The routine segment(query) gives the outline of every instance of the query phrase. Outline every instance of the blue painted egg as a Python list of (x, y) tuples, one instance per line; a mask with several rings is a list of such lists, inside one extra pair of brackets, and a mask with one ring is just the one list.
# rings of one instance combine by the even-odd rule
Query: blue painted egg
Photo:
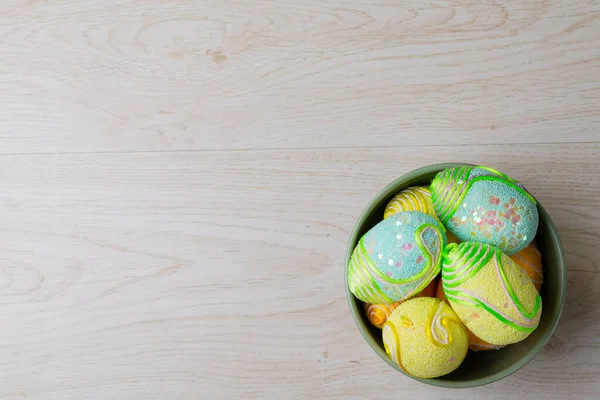
[(444, 228), (436, 218), (420, 212), (412, 211), (398, 213), (380, 222), (363, 236), (354, 250), (348, 267), (348, 282), (351, 292), (362, 301), (371, 304), (386, 304), (407, 299), (421, 292), (440, 272), (441, 266), (442, 251), (447, 242)]
[(515, 180), (497, 171), (487, 167), (476, 167), (464, 165), (444, 170), (437, 174), (430, 187), (432, 201), (439, 218), (446, 226), (448, 230), (464, 242), (475, 241), (496, 246), (509, 255), (515, 254), (525, 248), (534, 238), (538, 229), (539, 217), (535, 199)]

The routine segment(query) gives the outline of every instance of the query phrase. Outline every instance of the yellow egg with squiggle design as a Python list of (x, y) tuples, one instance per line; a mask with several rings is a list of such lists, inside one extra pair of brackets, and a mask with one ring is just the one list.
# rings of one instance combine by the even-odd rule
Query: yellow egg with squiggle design
[(442, 284), (444, 292), (452, 307), (461, 320), (474, 335), (491, 344), (501, 346), (519, 342), (528, 337), (538, 326), (542, 311), (542, 301), (532, 281), (514, 261), (495, 247), (486, 244), (473, 242), (464, 242), (459, 245), (451, 244), (445, 247), (442, 271)]
[(450, 306), (440, 299), (427, 297), (422, 297), (406, 301), (394, 310), (383, 327), (383, 340), (386, 352), (393, 362), (408, 374), (418, 378), (434, 378), (448, 374), (460, 366), (468, 351), (469, 343), (467, 330)]
[(414, 211), (418, 211), (432, 216), (437, 219), (437, 217), (431, 198), (431, 194), (428, 187), (410, 187), (403, 190), (394, 196), (387, 205), (384, 212), (384, 219), (401, 212)]

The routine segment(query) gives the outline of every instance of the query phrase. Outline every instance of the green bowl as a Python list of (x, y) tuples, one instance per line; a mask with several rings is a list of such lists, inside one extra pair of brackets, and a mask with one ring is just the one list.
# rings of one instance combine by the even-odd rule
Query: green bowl
[[(535, 357), (550, 338), (560, 318), (566, 294), (566, 270), (563, 251), (557, 230), (550, 217), (542, 205), (538, 202), (540, 221), (536, 242), (543, 256), (544, 283), (541, 290), (543, 302), (543, 310), (538, 328), (525, 340), (498, 350), (474, 352), (470, 351), (461, 366), (451, 374), (433, 379), (424, 379), (412, 378), (424, 383), (436, 386), (454, 388), (468, 388), (492, 383), (508, 376), (518, 370)], [(352, 314), (364, 338), (377, 354), (392, 367), (406, 375), (399, 367), (388, 358), (383, 345), (381, 331), (370, 324), (364, 313), (361, 302), (348, 290), (347, 271), (352, 252), (361, 237), (374, 226), (383, 219), (384, 210), (386, 205), (394, 195), (403, 189), (417, 185), (429, 185), (434, 176), (440, 171), (460, 164), (452, 163), (432, 165), (417, 169), (395, 180), (382, 190), (366, 207), (352, 232), (346, 255), (345, 277), (346, 281), (346, 292)]]

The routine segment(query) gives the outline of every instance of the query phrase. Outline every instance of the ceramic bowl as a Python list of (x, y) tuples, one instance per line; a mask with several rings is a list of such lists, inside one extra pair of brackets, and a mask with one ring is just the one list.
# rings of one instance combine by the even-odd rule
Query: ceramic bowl
[[(543, 302), (543, 310), (538, 328), (525, 340), (498, 350), (474, 352), (470, 351), (461, 366), (449, 375), (433, 379), (424, 379), (412, 378), (424, 383), (437, 386), (453, 388), (467, 388), (488, 384), (504, 378), (517, 371), (536, 356), (542, 349), (551, 336), (559, 321), (566, 294), (566, 269), (563, 251), (557, 230), (545, 209), (538, 201), (537, 205), (540, 218), (540, 222), (536, 242), (543, 255), (544, 282), (541, 291)], [(455, 166), (460, 164), (453, 163), (426, 166), (410, 172), (392, 182), (373, 198), (359, 218), (352, 232), (347, 249), (345, 269), (346, 285), (346, 292), (352, 314), (365, 340), (379, 356), (393, 368), (406, 375), (399, 367), (387, 357), (382, 341), (381, 331), (370, 324), (363, 311), (362, 303), (349, 291), (347, 283), (347, 271), (352, 252), (361, 237), (370, 229), (383, 219), (385, 206), (394, 195), (403, 189), (417, 185), (429, 185), (435, 174), (446, 168)]]

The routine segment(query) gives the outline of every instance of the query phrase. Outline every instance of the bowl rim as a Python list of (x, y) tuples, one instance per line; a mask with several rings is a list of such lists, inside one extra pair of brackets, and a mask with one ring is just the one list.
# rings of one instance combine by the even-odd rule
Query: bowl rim
[(359, 316), (360, 312), (355, 297), (350, 291), (348, 284), (348, 265), (355, 246), (359, 239), (358, 234), (365, 221), (375, 208), (386, 198), (399, 190), (399, 186), (410, 187), (424, 175), (460, 165), (475, 165), (461, 162), (452, 162), (427, 165), (413, 170), (395, 179), (384, 187), (380, 192), (375, 195), (363, 210), (353, 228), (348, 242), (345, 259), (344, 274), (346, 297), (353, 318), (364, 339), (377, 354), (389, 365), (406, 376), (423, 383), (434, 386), (449, 388), (471, 388), (493, 383), (511, 375), (523, 367), (535, 357), (548, 341), (554, 332), (562, 315), (566, 294), (566, 270), (564, 254), (564, 250), (556, 227), (550, 216), (538, 200), (537, 203), (538, 210), (544, 214), (544, 220), (548, 223), (553, 240), (556, 244), (560, 270), (560, 285), (558, 311), (553, 315), (548, 332), (543, 336), (539, 344), (526, 353), (519, 362), (504, 370), (484, 377), (466, 381), (451, 381), (438, 378), (417, 378), (406, 373), (393, 363), (382, 348), (375, 342), (368, 332), (367, 328)]

